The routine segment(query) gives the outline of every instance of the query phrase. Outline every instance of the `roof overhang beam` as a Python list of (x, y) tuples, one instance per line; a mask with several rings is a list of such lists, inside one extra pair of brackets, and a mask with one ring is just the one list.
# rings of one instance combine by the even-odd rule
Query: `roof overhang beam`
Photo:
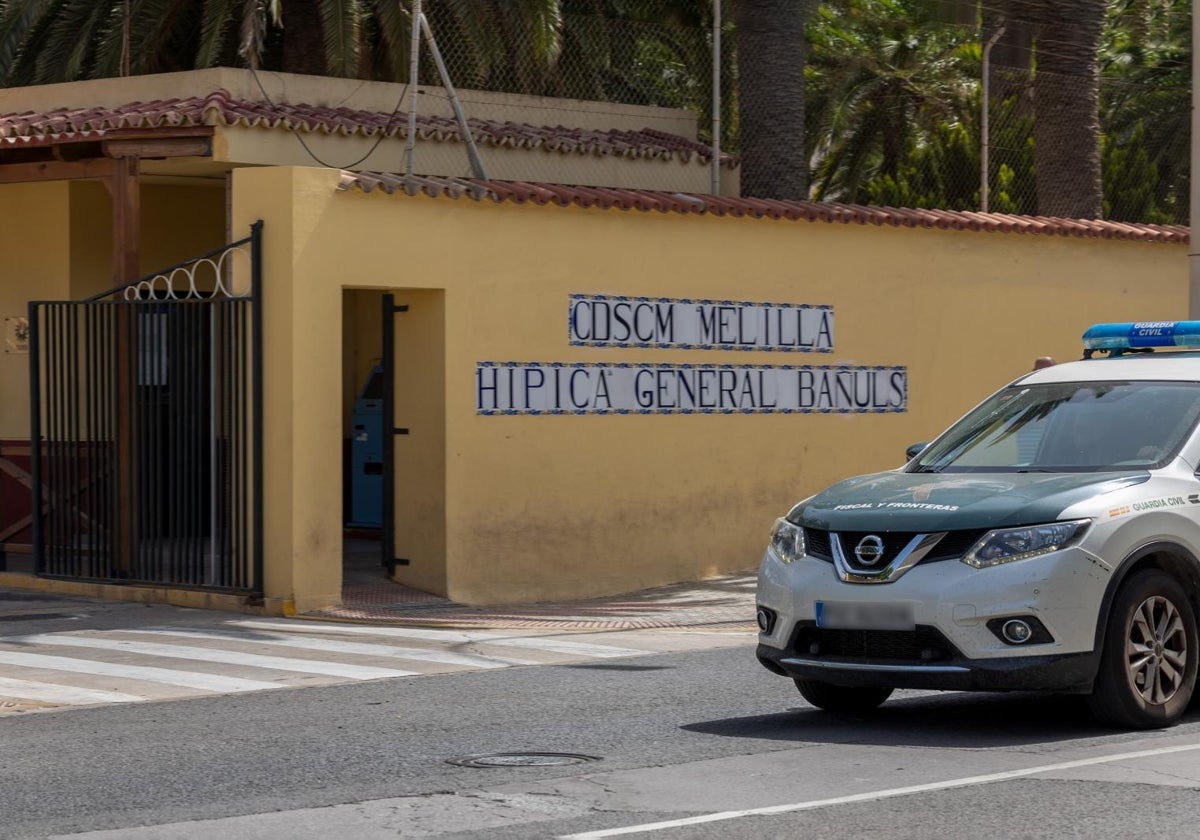
[(103, 136), (46, 138), (23, 142), (0, 139), (0, 184), (44, 181), (110, 178), (113, 172), (112, 161), (124, 158), (145, 160), (181, 157), (211, 157), (213, 128), (201, 127), (155, 129), (151, 131), (105, 131)]

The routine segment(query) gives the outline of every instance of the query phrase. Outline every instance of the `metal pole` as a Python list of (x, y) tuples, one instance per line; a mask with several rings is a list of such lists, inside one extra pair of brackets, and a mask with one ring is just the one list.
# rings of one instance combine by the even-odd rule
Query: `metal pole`
[(263, 257), (262, 252), (263, 220), (258, 219), (251, 226), (251, 390), (251, 408), (253, 419), (251, 434), (251, 469), (253, 473), (251, 523), (252, 535), (251, 561), (253, 576), (252, 591), (259, 596), (265, 593), (264, 565), (264, 473), (263, 434), (264, 430), (263, 357)]
[[(217, 339), (216, 325), (218, 305), (208, 307), (208, 336), (210, 349), (208, 378), (209, 390), (209, 425), (208, 434), (209, 456), (209, 502), (210, 506), (209, 529), (209, 566), (207, 584), (212, 585), (218, 582), (217, 560), (219, 485), (218, 466), (217, 397)], [(196, 307), (197, 312), (205, 312), (200, 307)]]
[(712, 154), (711, 169), (712, 185), (711, 190), (713, 195), (719, 195), (721, 186), (720, 165), (721, 143), (721, 65), (722, 61), (721, 30), (722, 26), (721, 15), (722, 0), (713, 0), (713, 45), (712, 68)]
[(394, 462), (395, 395), (394, 328), (396, 307), (394, 294), (387, 293), (382, 296), (382, 366), (383, 385), (382, 398), (382, 420), (381, 424), (383, 471), (381, 533), (381, 565), (391, 574), (395, 565), (395, 471)]
[(37, 575), (45, 571), (42, 495), (41, 362), (41, 332), (39, 322), (39, 306), (31, 301), (28, 305), (28, 333), (30, 364), (31, 454), (30, 466), (32, 490), (31, 504), (34, 570)]
[(1005, 26), (1001, 24), (988, 40), (982, 52), (982, 75), (981, 136), (981, 175), (980, 206), (981, 212), (989, 212), (989, 130), (990, 72), (990, 52), (1005, 30)]
[(460, 134), (467, 146), (468, 157), (475, 177), (485, 181), (488, 176), (478, 152), (464, 112), (462, 108), (427, 18), (422, 13), (419, 17), (422, 30), (438, 71), (451, 103), (460, 130)]
[(406, 177), (413, 178), (415, 153), (418, 91), (419, 54), (420, 44), (420, 22), (422, 15), (421, 6), (423, 0), (412, 0), (412, 29), (410, 47), (410, 68), (409, 83), (411, 95), (406, 154)]

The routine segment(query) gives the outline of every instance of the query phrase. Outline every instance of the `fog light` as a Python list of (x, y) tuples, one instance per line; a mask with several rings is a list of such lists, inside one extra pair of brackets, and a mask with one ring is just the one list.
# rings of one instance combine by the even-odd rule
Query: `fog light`
[(1033, 630), (1029, 624), (1025, 621), (1020, 619), (1013, 619), (1004, 623), (1001, 629), (1001, 633), (1005, 641), (1015, 645), (1024, 644), (1032, 638), (1033, 634)]
[(1017, 646), (1029, 646), (1053, 643), (1054, 638), (1038, 618), (1032, 615), (1017, 615), (994, 618), (988, 621), (986, 626), (996, 637), (1008, 645)]
[(773, 630), (776, 619), (776, 614), (771, 610), (764, 607), (758, 607), (756, 616), (759, 629), (763, 633), (769, 635)]

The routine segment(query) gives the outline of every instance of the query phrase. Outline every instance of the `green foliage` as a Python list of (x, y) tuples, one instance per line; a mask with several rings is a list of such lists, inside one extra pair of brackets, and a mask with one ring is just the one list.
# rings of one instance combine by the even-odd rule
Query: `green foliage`
[[(817, 199), (970, 210), (980, 206), (982, 36), (967, 0), (825, 0), (810, 21), (804, 138), (812, 194)], [(710, 140), (712, 0), (423, 0), (427, 13), (458, 87), (683, 108), (695, 112), (701, 141)], [(1116, 220), (1186, 223), (1189, 211), (1191, 107), (1191, 0), (1111, 0), (1101, 48), (1100, 121), (1105, 215)], [(298, 34), (285, 24), (288, 7), (320, 10), (311, 17), (329, 74), (406, 81), (411, 34), (407, 0), (129, 0), (129, 68), (134, 75), (221, 65), (286, 69), (287, 41)], [(120, 75), (124, 49), (124, 0), (0, 0), (0, 87)], [(989, 112), (990, 210), (997, 212), (1038, 213), (1033, 148), (1033, 107), (1027, 70), (994, 75)], [(726, 0), (722, 76), (722, 148), (735, 153), (740, 149), (733, 0)], [(421, 82), (438, 83), (432, 62), (423, 61)]]
[[(1157, 214), (1156, 220), (1174, 224), (1187, 224), (1190, 198), (1191, 74), (1192, 50), (1191, 42), (1192, 0), (1166, 0), (1150, 6), (1149, 0), (1123, 0), (1114, 4), (1103, 52), (1103, 80), (1100, 119), (1106, 142), (1103, 153), (1109, 158), (1118, 155), (1118, 150), (1141, 146), (1155, 178), (1149, 183), (1154, 203), (1144, 205)], [(1104, 169), (1106, 213), (1117, 213), (1122, 220), (1150, 221), (1129, 215), (1128, 203), (1119, 197), (1123, 191), (1110, 187), (1109, 179), (1121, 177), (1118, 169), (1106, 159)]]
[(1156, 188), (1159, 182), (1157, 167), (1152, 163), (1145, 144), (1145, 133), (1140, 123), (1124, 144), (1111, 137), (1105, 137), (1102, 143), (1102, 156), (1105, 218), (1123, 221), (1170, 223), (1171, 216), (1159, 210), (1156, 199)]
[(867, 203), (906, 207), (970, 210), (978, 209), (980, 160), (979, 149), (970, 132), (962, 124), (943, 124), (936, 127), (931, 135), (909, 149), (896, 175), (882, 174), (864, 184)]
[(939, 132), (970, 120), (974, 33), (959, 27), (947, 27), (940, 22), (941, 4), (936, 0), (847, 0), (820, 7), (808, 30), (814, 54), (808, 65), (810, 120), (809, 146), (816, 153), (814, 185), (816, 197), (856, 202), (865, 200), (885, 183), (891, 193), (919, 197), (925, 195), (926, 184), (900, 185), (926, 167), (908, 158), (940, 142)]

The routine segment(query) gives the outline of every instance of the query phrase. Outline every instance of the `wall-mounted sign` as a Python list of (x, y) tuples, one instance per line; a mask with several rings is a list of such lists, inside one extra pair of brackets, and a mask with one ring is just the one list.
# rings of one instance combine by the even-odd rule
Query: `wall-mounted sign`
[(569, 342), (576, 346), (785, 351), (794, 352), (831, 352), (834, 344), (834, 315), (832, 307), (823, 305), (803, 305), (720, 300), (698, 300), (573, 294), (569, 298), (568, 323)]
[(896, 413), (906, 411), (907, 383), (906, 367), (647, 364), (597, 364), (480, 362), (476, 371), (477, 413), (489, 415), (528, 414), (819, 413)]
[(14, 354), (28, 354), (30, 331), (28, 318), (23, 316), (7, 317), (4, 320), (3, 343), (5, 353)]

